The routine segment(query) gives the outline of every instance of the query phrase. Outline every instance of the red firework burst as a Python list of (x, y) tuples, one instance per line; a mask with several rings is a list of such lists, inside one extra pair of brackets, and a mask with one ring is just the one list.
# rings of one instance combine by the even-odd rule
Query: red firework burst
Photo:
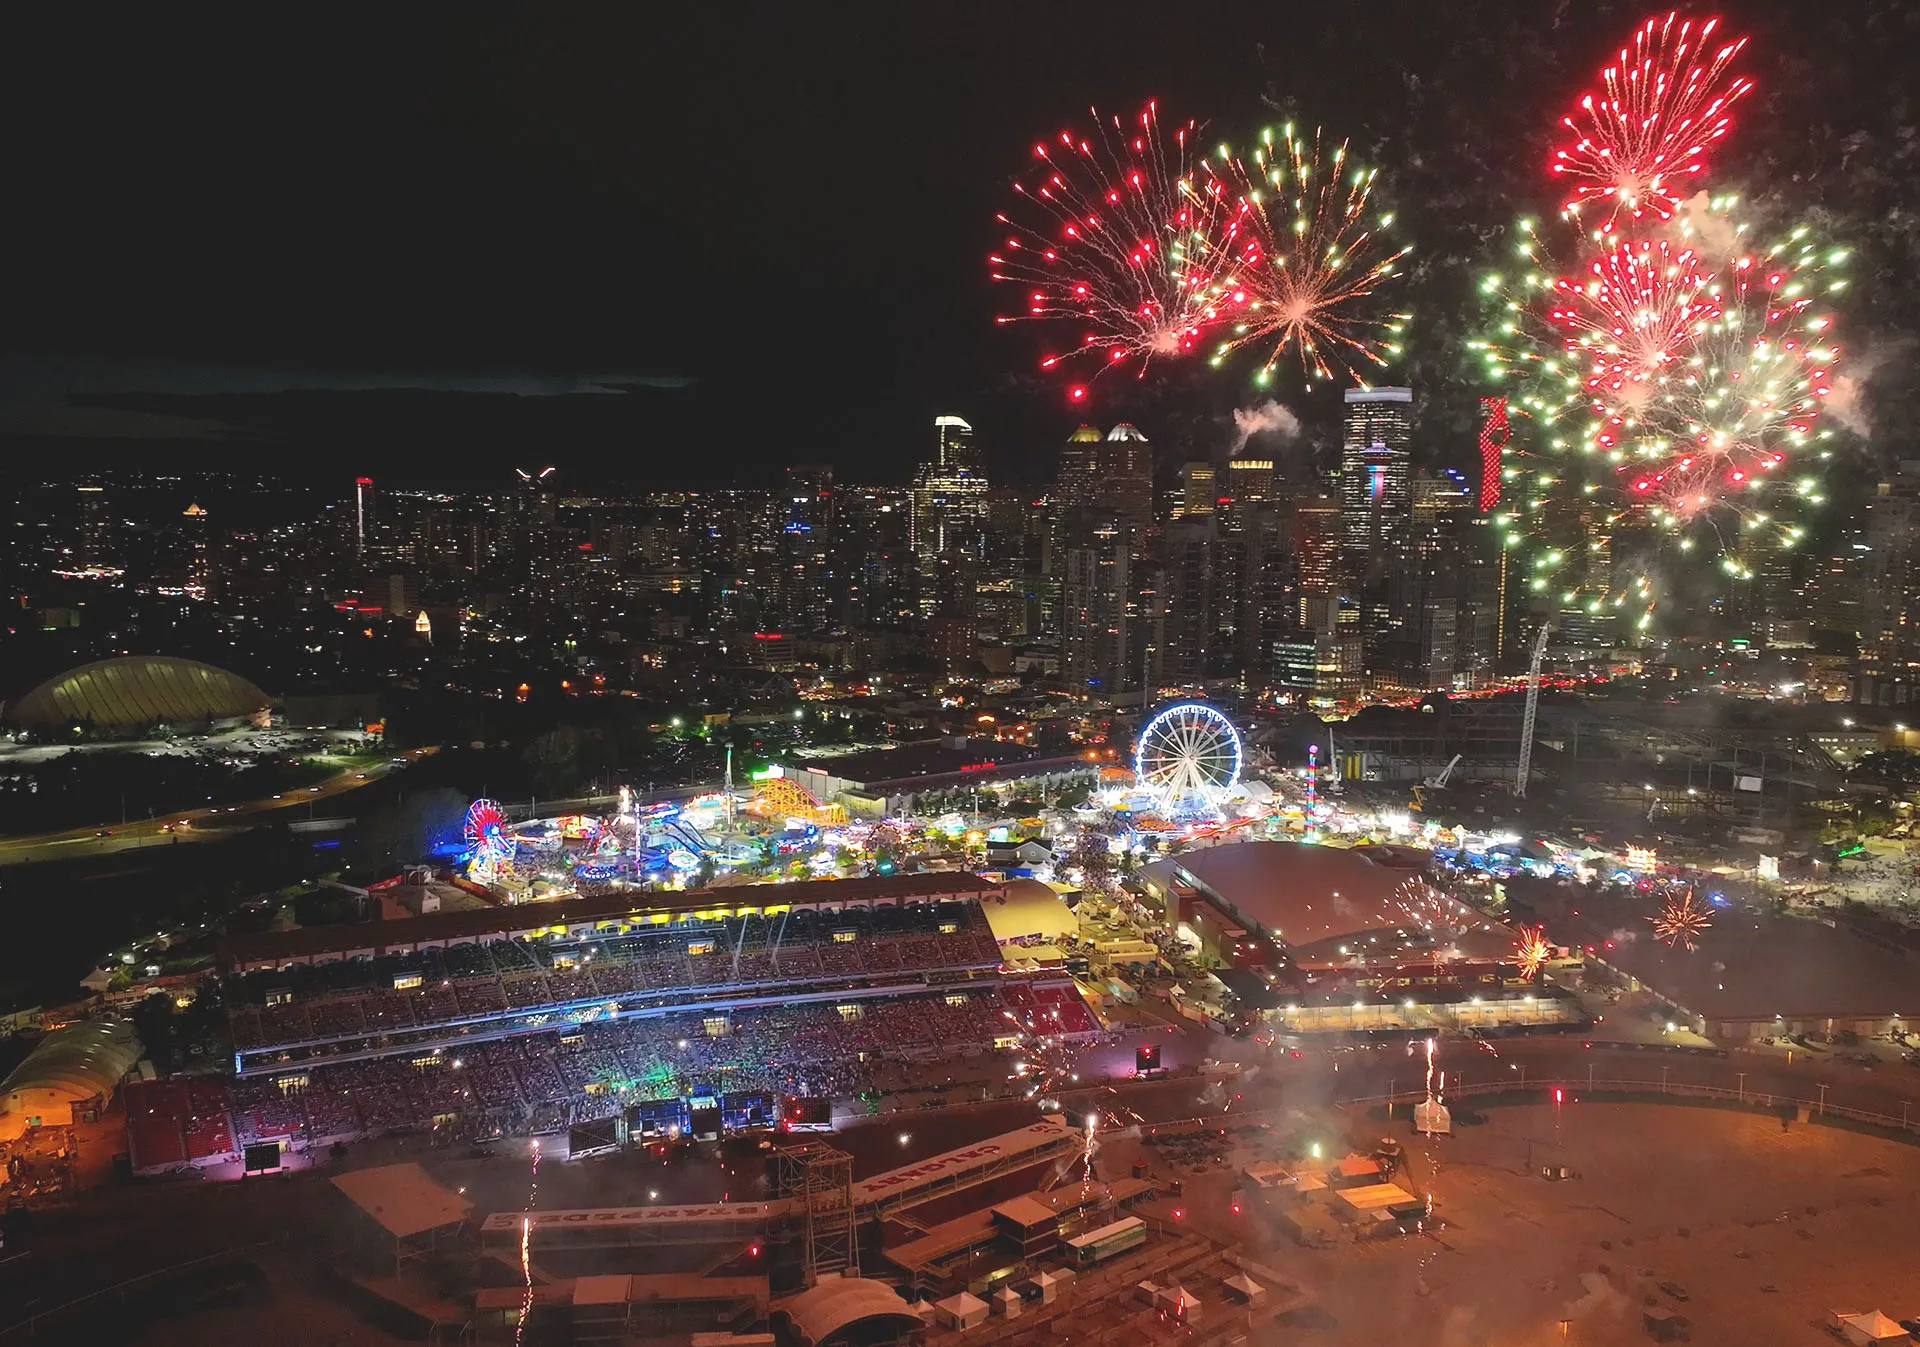
[[(1590, 264), (1585, 275), (1558, 279), (1548, 319), (1565, 333), (1568, 351), (1586, 366), (1586, 390), (1606, 401), (1637, 401), (1643, 387), (1684, 354), (1693, 331), (1718, 312), (1707, 290), (1707, 270), (1692, 249), (1644, 240), (1623, 243)], [(1598, 443), (1607, 448), (1611, 440), (1603, 434)]]
[(1717, 18), (1700, 23), (1670, 13), (1663, 19), (1650, 19), (1602, 73), (1603, 93), (1586, 95), (1562, 124), (1575, 139), (1555, 152), (1550, 171), (1568, 178), (1572, 189), (1564, 205), (1570, 209), (1601, 201), (1607, 211), (1606, 228), (1624, 211), (1635, 219), (1648, 212), (1666, 220), (1688, 189), (1687, 180), (1702, 172), (1704, 151), (1730, 130), (1729, 108), (1754, 87), (1748, 79), (1731, 76), (1729, 66), (1745, 45), (1745, 38), (1716, 44)]
[(1091, 137), (1067, 131), (1033, 146), (1039, 176), (1014, 184), (1018, 209), (995, 217), (1006, 233), (989, 258), (992, 279), (1023, 287), (1023, 311), (995, 319), (1001, 324), (1032, 319), (1058, 322), (1071, 334), (1062, 351), (1044, 357), (1041, 367), (1070, 375), (1069, 399), (1085, 400), (1091, 381), (1104, 371), (1128, 364), (1141, 376), (1152, 359), (1190, 352), (1206, 327), (1220, 318), (1219, 303), (1225, 280), (1214, 268), (1223, 259), (1205, 245), (1229, 208), (1217, 185), (1196, 181), (1187, 170), (1194, 121), (1164, 133), (1150, 102), (1130, 127), (1096, 113)]

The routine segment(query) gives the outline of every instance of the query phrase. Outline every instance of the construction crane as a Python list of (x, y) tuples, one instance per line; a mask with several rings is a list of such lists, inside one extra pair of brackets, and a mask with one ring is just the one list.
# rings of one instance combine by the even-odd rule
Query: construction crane
[(1543, 623), (1535, 640), (1528, 671), (1527, 690), (1514, 792), (1516, 798), (1524, 798), (1529, 781), (1536, 722), (1542, 665), (1551, 623)]
[(1417, 812), (1424, 809), (1425, 791), (1430, 790), (1443, 790), (1447, 786), (1451, 773), (1462, 759), (1463, 755), (1457, 752), (1450, 761), (1437, 773), (1428, 777), (1412, 788), (1412, 809)]

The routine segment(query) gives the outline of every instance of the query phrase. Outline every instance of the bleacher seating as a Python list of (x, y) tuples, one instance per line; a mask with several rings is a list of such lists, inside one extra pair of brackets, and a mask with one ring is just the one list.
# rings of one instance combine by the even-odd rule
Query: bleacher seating
[[(770, 921), (756, 916), (688, 928), (623, 933), (576, 940), (497, 941), (260, 973), (228, 980), (225, 989), (234, 1048), (246, 1052), (299, 1043), (351, 1040), (561, 1004), (658, 992), (789, 987), (808, 980), (852, 981), (866, 975), (891, 976), (946, 969), (986, 969), (998, 964), (998, 949), (976, 904), (944, 905), (835, 913), (802, 912)], [(712, 950), (697, 955), (686, 952), (697, 939), (711, 939)], [(420, 985), (397, 991), (394, 983), (416, 976)]]
[[(945, 904), (894, 910), (795, 913), (569, 939), (502, 940), (226, 979), (223, 988), (235, 1049), (285, 1074), (250, 1077), (234, 1086), (231, 1133), (245, 1140), (301, 1134), (312, 1140), (432, 1126), (451, 1118), (461, 1134), (488, 1135), (610, 1114), (626, 1100), (692, 1088), (846, 1094), (869, 1089), (890, 1064), (983, 1052), (1008, 1032), (1070, 1036), (1099, 1028), (1071, 985), (1010, 982), (998, 991), (966, 983), (969, 976), (998, 974), (998, 947), (977, 904)], [(700, 1009), (708, 998), (779, 1000), (790, 992), (845, 988), (850, 996), (749, 1008)], [(616, 1001), (630, 1017), (573, 1024), (546, 1008)], [(923, 972), (961, 972), (952, 992), (896, 995), (892, 989)], [(151, 1121), (141, 1124), (154, 1153), (188, 1145)], [(685, 1009), (650, 1019), (631, 1013), (672, 1004), (676, 994), (699, 999)], [(203, 1127), (195, 1144), (208, 1147), (219, 1139)], [(725, 1032), (708, 1033), (714, 1019), (725, 1018)], [(223, 1128), (230, 1106), (215, 1109)]]

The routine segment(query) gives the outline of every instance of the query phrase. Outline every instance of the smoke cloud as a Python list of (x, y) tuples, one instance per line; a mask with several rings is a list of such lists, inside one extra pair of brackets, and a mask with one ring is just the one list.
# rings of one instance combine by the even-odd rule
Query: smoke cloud
[(1742, 249), (1741, 230), (1729, 215), (1713, 211), (1708, 191), (1702, 190), (1680, 203), (1673, 217), (1672, 231), (1678, 241), (1684, 242), (1710, 263), (1719, 264), (1736, 256)]
[(1262, 434), (1275, 435), (1289, 441), (1299, 437), (1301, 424), (1296, 414), (1275, 400), (1269, 400), (1255, 407), (1234, 410), (1233, 417), (1236, 430), (1236, 439), (1231, 450), (1231, 456), (1238, 456), (1253, 436)]
[(1918, 342), (1912, 336), (1875, 334), (1870, 345), (1863, 342), (1845, 350), (1841, 371), (1834, 377), (1829, 395), (1821, 404), (1823, 410), (1848, 429), (1863, 438), (1871, 438), (1874, 429), (1873, 412), (1868, 386), (1885, 366), (1910, 366)]
[(1822, 405), (1824, 410), (1849, 430), (1863, 438), (1870, 438), (1872, 428), (1871, 416), (1864, 398), (1865, 374), (1871, 370), (1860, 373), (1844, 373), (1835, 378), (1828, 396)]

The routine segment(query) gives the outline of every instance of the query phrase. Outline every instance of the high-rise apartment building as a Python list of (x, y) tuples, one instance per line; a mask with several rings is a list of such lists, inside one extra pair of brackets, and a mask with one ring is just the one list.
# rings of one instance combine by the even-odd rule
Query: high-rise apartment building
[(1861, 613), (1861, 655), (1865, 672), (1882, 675), (1902, 673), (1920, 666), (1920, 462), (1903, 462), (1867, 503)]
[(1108, 695), (1128, 685), (1130, 672), (1128, 619), (1132, 592), (1131, 552), (1121, 529), (1110, 523), (1092, 527), (1065, 548), (1062, 590), (1062, 670), (1069, 684), (1096, 695)]
[(1166, 589), (1163, 669), (1169, 678), (1187, 683), (1206, 677), (1209, 648), (1215, 628), (1214, 612), (1216, 561), (1220, 549), (1217, 523), (1210, 514), (1184, 517), (1168, 526), (1164, 539)]

